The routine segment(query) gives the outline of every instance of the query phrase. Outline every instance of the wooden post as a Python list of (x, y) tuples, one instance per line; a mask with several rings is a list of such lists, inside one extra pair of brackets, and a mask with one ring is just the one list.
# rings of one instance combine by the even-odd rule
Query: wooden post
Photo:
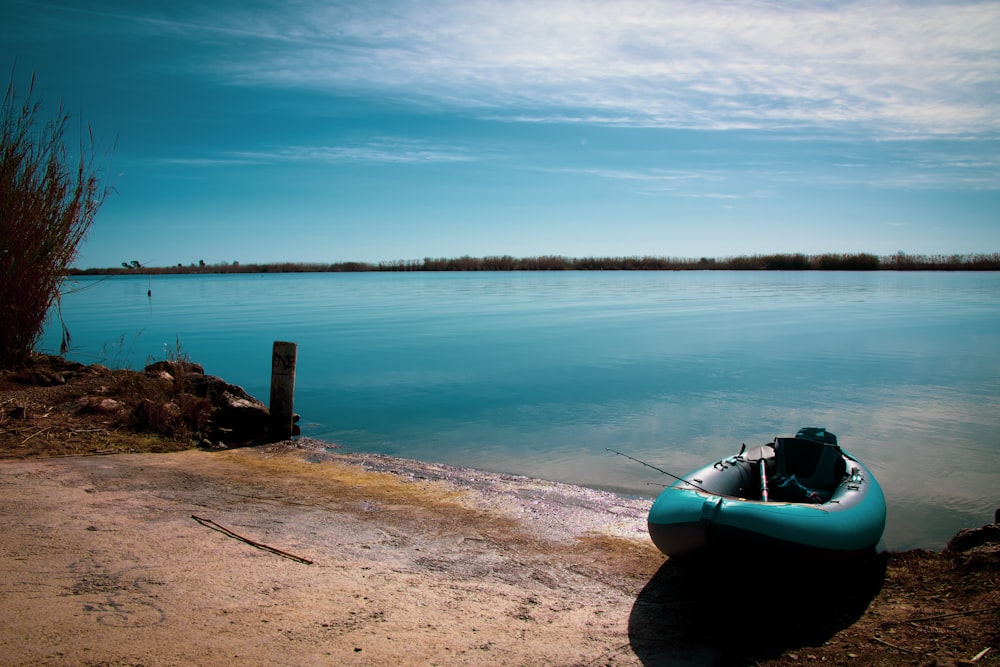
[(270, 440), (275, 441), (289, 439), (293, 433), (294, 382), (297, 352), (297, 344), (293, 342), (275, 341), (273, 345), (270, 399)]

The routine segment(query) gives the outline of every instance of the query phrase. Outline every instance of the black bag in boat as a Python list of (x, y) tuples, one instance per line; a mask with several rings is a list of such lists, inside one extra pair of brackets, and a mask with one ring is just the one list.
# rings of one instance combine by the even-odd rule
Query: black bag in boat
[(794, 474), (787, 476), (777, 474), (768, 482), (769, 499), (777, 501), (808, 503), (823, 503), (822, 498), (818, 493), (802, 485), (796, 478)]

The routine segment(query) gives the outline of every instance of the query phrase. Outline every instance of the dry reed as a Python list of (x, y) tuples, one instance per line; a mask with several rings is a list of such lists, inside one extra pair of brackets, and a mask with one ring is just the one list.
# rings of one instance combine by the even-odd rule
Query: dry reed
[[(34, 76), (23, 99), (19, 96), (13, 72), (2, 103), (0, 125), (0, 368), (10, 368), (21, 364), (28, 359), (41, 333), (51, 306), (58, 303), (62, 282), (100, 207), (111, 190), (101, 179), (101, 170), (96, 161), (92, 131), (81, 127), (79, 153), (71, 155), (66, 145), (70, 117), (61, 103), (53, 119), (44, 120), (40, 102), (34, 99)], [(63, 349), (69, 346), (69, 331), (60, 319), (63, 331)]]

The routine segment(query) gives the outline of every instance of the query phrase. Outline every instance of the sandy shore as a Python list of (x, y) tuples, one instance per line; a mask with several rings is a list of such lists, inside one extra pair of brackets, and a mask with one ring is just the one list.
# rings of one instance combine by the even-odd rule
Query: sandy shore
[[(998, 592), (989, 586), (997, 561), (995, 552), (947, 557), (929, 552), (894, 555), (877, 572), (806, 570), (738, 560), (725, 566), (670, 562), (652, 547), (644, 526), (649, 502), (562, 484), (370, 455), (344, 455), (318, 442), (303, 440), (255, 449), (0, 460), (0, 665), (611, 665), (798, 664), (805, 660), (830, 664), (889, 665), (931, 655), (937, 665), (958, 664), (998, 640)], [(943, 619), (922, 625), (930, 609)], [(975, 664), (997, 664), (995, 651)]]
[(746, 553), (726, 554), (724, 563), (701, 557), (685, 562), (665, 559), (650, 543), (644, 521), (650, 503), (584, 488), (373, 455), (347, 455), (325, 443), (304, 439), (266, 447), (212, 452), (191, 450), (191, 441), (134, 431), (126, 406), (171, 399), (187, 405), (198, 398), (144, 375), (41, 356), (26, 370), (0, 373), (0, 665), (118, 666), (191, 665), (797, 665), (806, 662), (860, 665), (1000, 665), (1000, 524), (960, 533), (947, 550), (894, 553), (845, 569), (797, 560), (781, 564)]
[[(628, 620), (637, 592), (664, 560), (643, 537), (644, 503), (578, 488), (416, 464), (404, 471), (389, 458), (339, 457), (308, 447), (0, 461), (0, 662), (6, 665), (355, 664), (639, 664), (628, 641)], [(312, 562), (308, 564), (248, 545), (194, 520), (193, 515), (216, 522), (242, 536)], [(392, 468), (392, 473), (370, 472), (371, 467)]]

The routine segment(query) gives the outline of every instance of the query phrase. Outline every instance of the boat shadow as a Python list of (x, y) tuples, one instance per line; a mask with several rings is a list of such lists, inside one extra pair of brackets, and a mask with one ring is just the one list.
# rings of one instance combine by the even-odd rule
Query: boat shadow
[(630, 613), (628, 628), (630, 646), (643, 665), (744, 665), (778, 656), (789, 649), (820, 645), (861, 617), (884, 583), (888, 555), (873, 555), (869, 558), (843, 564), (817, 563), (803, 559), (739, 558), (716, 556), (668, 560), (639, 593)]

